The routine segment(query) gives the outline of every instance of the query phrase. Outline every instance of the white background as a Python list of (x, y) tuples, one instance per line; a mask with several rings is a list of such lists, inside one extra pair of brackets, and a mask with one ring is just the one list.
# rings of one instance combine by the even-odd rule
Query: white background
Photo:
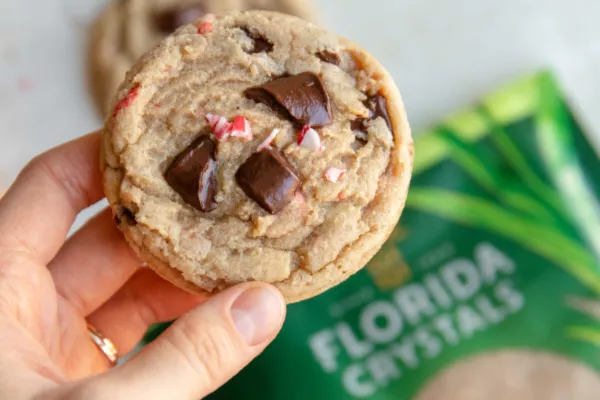
[[(325, 25), (365, 46), (391, 71), (402, 91), (414, 130), (419, 132), (448, 113), (463, 107), (499, 85), (543, 67), (554, 69), (583, 122), (600, 142), (600, 0), (317, 0)], [(101, 0), (0, 0), (0, 191), (7, 186), (29, 158), (49, 147), (97, 128), (101, 123), (88, 97), (84, 54), (90, 21), (106, 2)]]

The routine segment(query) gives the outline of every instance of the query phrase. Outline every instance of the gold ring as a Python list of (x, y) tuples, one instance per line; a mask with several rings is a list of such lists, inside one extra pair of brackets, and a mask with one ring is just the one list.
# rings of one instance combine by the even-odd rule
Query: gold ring
[(119, 354), (117, 349), (113, 342), (109, 339), (104, 337), (95, 327), (88, 323), (87, 326), (89, 336), (94, 343), (107, 358), (110, 362), (112, 368), (116, 365), (119, 358)]

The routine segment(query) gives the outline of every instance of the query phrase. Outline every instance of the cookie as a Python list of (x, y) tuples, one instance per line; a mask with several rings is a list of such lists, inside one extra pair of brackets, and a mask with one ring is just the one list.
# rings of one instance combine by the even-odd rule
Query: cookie
[(94, 100), (102, 115), (106, 114), (113, 100), (114, 93), (135, 61), (166, 36), (182, 25), (192, 22), (207, 13), (221, 13), (249, 9), (259, 9), (283, 12), (314, 22), (316, 18), (311, 0), (113, 0), (98, 18), (92, 31), (89, 57), (90, 83)]
[(412, 141), (402, 101), (393, 80), (377, 60), (356, 45), (299, 18), (273, 12), (247, 11), (217, 17), (209, 16), (181, 28), (140, 59), (121, 86), (103, 131), (103, 166), (105, 191), (118, 225), (133, 248), (158, 273), (178, 286), (201, 292), (216, 292), (239, 282), (262, 281), (277, 285), (289, 303), (309, 298), (332, 287), (359, 271), (380, 248), (398, 221), (405, 202), (412, 168)]

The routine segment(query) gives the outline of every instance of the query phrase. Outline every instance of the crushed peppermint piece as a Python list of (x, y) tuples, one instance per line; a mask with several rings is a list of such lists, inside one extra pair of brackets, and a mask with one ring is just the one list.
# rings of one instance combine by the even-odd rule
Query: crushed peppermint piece
[(140, 83), (136, 83), (131, 89), (125, 97), (119, 101), (115, 107), (114, 114), (113, 112), (113, 117), (117, 116), (120, 110), (121, 110), (130, 106), (138, 95), (141, 85)]
[(206, 114), (205, 118), (207, 122), (210, 126), (215, 136), (218, 141), (222, 141), (226, 140), (230, 136), (233, 125), (228, 122), (226, 118), (221, 116), (216, 115), (210, 114)]
[(204, 21), (198, 25), (197, 30), (198, 34), (205, 34), (209, 33), (213, 31), (213, 26), (212, 22), (208, 21)]
[(339, 193), (338, 196), (337, 195), (339, 201), (343, 201), (345, 198), (345, 196), (341, 193)]
[(303, 147), (316, 151), (320, 151), (320, 152), (325, 150), (325, 146), (321, 146), (321, 141), (319, 135), (317, 131), (305, 125), (300, 132), (298, 138), (298, 144)]
[(258, 146), (257, 151), (261, 151), (265, 149), (270, 147), (271, 142), (272, 142), (279, 132), (279, 129), (274, 129), (264, 141)]
[(231, 129), (230, 136), (235, 137), (243, 138), (247, 141), (252, 140), (253, 135), (251, 130), (250, 123), (245, 117), (241, 116), (235, 116)]
[(327, 170), (324, 175), (325, 179), (326, 179), (331, 182), (335, 183), (336, 182), (346, 173), (346, 169), (342, 169), (334, 168), (332, 167)]
[(218, 141), (224, 141), (231, 137), (237, 137), (245, 139), (247, 141), (252, 140), (253, 135), (251, 130), (250, 123), (244, 116), (236, 116), (231, 124), (225, 117), (208, 113), (205, 117), (206, 120)]
[(299, 133), (297, 141), (298, 146), (299, 144), (300, 146), (302, 142), (306, 133), (310, 128), (309, 126), (305, 125)]
[(154, 106), (156, 108), (160, 108), (161, 106), (161, 104), (159, 103), (155, 103)]

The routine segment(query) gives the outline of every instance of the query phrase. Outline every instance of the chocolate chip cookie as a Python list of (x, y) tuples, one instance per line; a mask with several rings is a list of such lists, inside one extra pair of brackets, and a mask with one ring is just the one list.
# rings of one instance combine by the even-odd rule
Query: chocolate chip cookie
[(95, 103), (104, 116), (113, 100), (114, 93), (135, 61), (154, 45), (180, 26), (190, 23), (208, 13), (222, 13), (240, 10), (256, 9), (276, 11), (294, 15), (313, 22), (317, 19), (311, 0), (113, 0), (97, 20), (93, 29), (89, 60), (91, 86)]
[(175, 284), (191, 290), (215, 292), (239, 282), (264, 280), (277, 286), (289, 302), (301, 301), (331, 288), (361, 269), (380, 248), (397, 222), (404, 205), (412, 168), (412, 141), (401, 97), (390, 76), (374, 57), (356, 45), (296, 17), (265, 11), (248, 11), (215, 17), (210, 15), (181, 28), (140, 59), (121, 86), (103, 131), (103, 168), (106, 193), (118, 225), (133, 248), (155, 271)]

